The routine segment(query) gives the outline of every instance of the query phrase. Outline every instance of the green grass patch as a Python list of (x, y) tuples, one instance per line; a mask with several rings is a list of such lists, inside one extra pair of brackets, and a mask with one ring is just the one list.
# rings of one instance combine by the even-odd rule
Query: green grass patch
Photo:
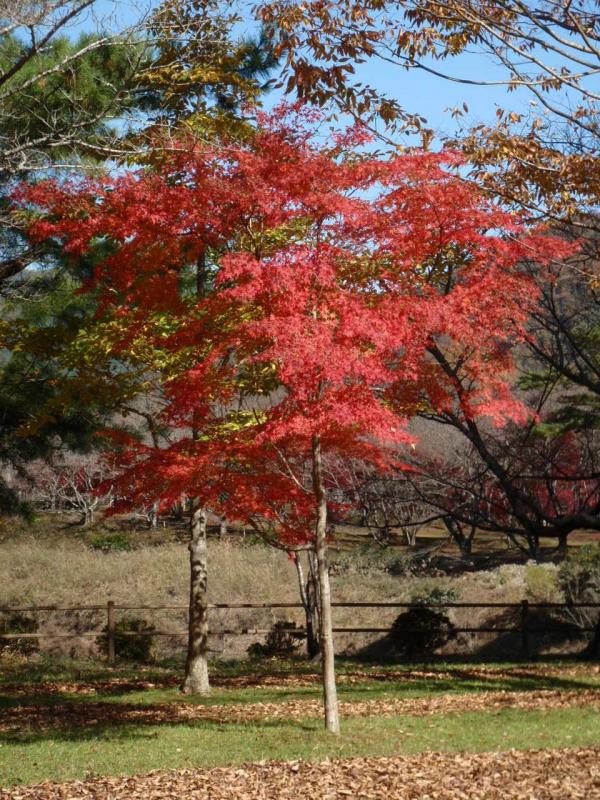
[[(339, 659), (337, 666), (339, 681), (338, 692), (341, 700), (354, 700), (400, 698), (486, 691), (522, 691), (548, 689), (576, 691), (600, 687), (600, 671), (592, 665), (573, 674), (561, 674), (560, 670), (582, 662), (561, 662), (526, 664), (483, 664), (476, 663), (378, 666)], [(51, 695), (52, 702), (97, 702), (153, 704), (182, 701), (177, 684), (183, 673), (183, 664), (173, 662), (145, 666), (123, 663), (112, 668), (101, 662), (64, 660), (43, 660), (38, 663), (21, 664), (0, 673), (0, 704), (42, 704), (46, 702), (37, 687), (44, 683), (54, 683), (59, 690)], [(318, 668), (303, 661), (272, 661), (254, 662), (245, 661), (214, 664), (210, 671), (217, 684), (208, 698), (187, 698), (186, 702), (218, 703), (273, 702), (321, 696)], [(290, 676), (311, 676), (316, 679), (315, 684), (264, 687), (222, 688), (218, 686), (219, 679), (232, 679), (250, 676), (285, 680)], [(93, 683), (120, 679), (156, 683), (156, 688), (113, 687), (104, 692), (100, 682), (96, 692), (89, 694), (69, 693), (68, 689), (60, 691), (61, 683)], [(3, 696), (2, 686), (17, 684), (31, 690), (14, 698)], [(344, 676), (354, 676), (358, 671), (361, 675), (350, 683), (344, 681)], [(545, 674), (545, 667), (552, 667), (552, 672)], [(175, 685), (164, 688), (165, 681)], [(528, 671), (527, 667), (534, 667), (534, 672)]]
[[(159, 724), (153, 721), (77, 724), (62, 729), (42, 730), (24, 724), (18, 731), (0, 733), (0, 785), (81, 778), (94, 774), (133, 774), (161, 768), (201, 768), (267, 759), (319, 759), (338, 756), (385, 755), (435, 750), (464, 751), (600, 745), (600, 716), (595, 709), (570, 708), (529, 711), (513, 708), (484, 713), (358, 718), (344, 719), (341, 738), (332, 737), (323, 730), (321, 720), (277, 720), (242, 724), (197, 720), (182, 724)], [(339, 696), (341, 701), (429, 697), (485, 691), (584, 690), (600, 686), (600, 672), (593, 665), (568, 672), (573, 663), (545, 665), (536, 663), (534, 673), (524, 664), (483, 665), (475, 663), (381, 667), (340, 660)], [(36, 664), (16, 665), (0, 678), (0, 709), (21, 706), (83, 705), (102, 702), (117, 708), (122, 704), (141, 706), (180, 703), (184, 699), (176, 686), (165, 686), (181, 676), (181, 663), (141, 667), (124, 663), (112, 668), (100, 662), (42, 661)], [(208, 698), (185, 698), (185, 702), (212, 704), (236, 704), (320, 698), (321, 689), (317, 682), (308, 685), (215, 687)], [(315, 667), (301, 662), (268, 662), (216, 664), (212, 672), (217, 680), (266, 675), (284, 680), (289, 676), (316, 675)], [(74, 693), (71, 683), (83, 683), (97, 690), (88, 694)], [(105, 684), (114, 678), (157, 685), (140, 688), (139, 683)], [(2, 692), (2, 684), (20, 684), (20, 693)]]
[(325, 733), (319, 720), (265, 722), (258, 724), (220, 724), (201, 721), (185, 725), (145, 726), (127, 725), (45, 732), (26, 731), (0, 739), (0, 772), (2, 785), (26, 784), (49, 780), (62, 781), (94, 775), (137, 774), (159, 769), (202, 768), (267, 759), (299, 759), (318, 760), (328, 757), (379, 756), (427, 751), (485, 751), (550, 747), (580, 747), (600, 744), (600, 717), (595, 709), (564, 709), (539, 712), (507, 709), (492, 713), (472, 713), (424, 717), (365, 718), (344, 720), (340, 738)]

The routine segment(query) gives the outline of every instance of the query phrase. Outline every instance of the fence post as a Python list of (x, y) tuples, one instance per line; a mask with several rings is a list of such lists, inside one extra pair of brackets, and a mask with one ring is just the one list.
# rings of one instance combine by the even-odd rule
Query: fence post
[(525, 599), (521, 603), (521, 640), (522, 658), (528, 658), (530, 654), (528, 618), (529, 614), (529, 601)]
[(115, 622), (114, 601), (110, 600), (107, 604), (107, 650), (108, 662), (113, 665), (115, 661)]

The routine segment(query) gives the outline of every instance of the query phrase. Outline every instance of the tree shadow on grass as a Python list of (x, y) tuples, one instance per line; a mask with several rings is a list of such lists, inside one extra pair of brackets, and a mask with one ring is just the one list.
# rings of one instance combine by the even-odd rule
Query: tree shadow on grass
[[(394, 691), (394, 696), (408, 696), (454, 694), (463, 694), (500, 691), (507, 692), (521, 692), (545, 690), (574, 691), (582, 691), (592, 688), (600, 688), (599, 680), (594, 681), (581, 678), (553, 676), (542, 676), (530, 673), (524, 668), (515, 667), (504, 670), (499, 674), (483, 673), (476, 669), (462, 668), (440, 673), (433, 669), (429, 670), (421, 665), (404, 679), (403, 674), (391, 673), (396, 681), (402, 684), (402, 692)], [(353, 687), (355, 694), (360, 694), (362, 689), (371, 699), (390, 695), (391, 676), (381, 681), (376, 687), (357, 684)], [(346, 700), (351, 698), (343, 685), (340, 689), (340, 698)], [(378, 681), (377, 676), (371, 680)]]
[(134, 740), (147, 741), (158, 739), (162, 725), (184, 727), (189, 730), (217, 732), (232, 736), (247, 735), (259, 735), (261, 731), (280, 731), (282, 736), (289, 730), (308, 732), (312, 733), (321, 727), (320, 719), (310, 720), (266, 719), (249, 723), (226, 721), (215, 719), (201, 719), (175, 723), (166, 723), (147, 721), (133, 723), (121, 720), (99, 720), (95, 724), (92, 719), (86, 724), (66, 723), (58, 727), (45, 728), (27, 727), (0, 731), (0, 744), (29, 745), (38, 743), (77, 742), (104, 742), (112, 744)]
[[(534, 658), (518, 660), (500, 657), (519, 652), (521, 633), (506, 633), (507, 640), (504, 648), (491, 648), (485, 651), (483, 658), (452, 657), (435, 655), (426, 660), (405, 661), (399, 658), (390, 637), (385, 636), (371, 643), (357, 654), (356, 660), (363, 664), (369, 664), (369, 670), (365, 674), (365, 683), (401, 683), (412, 692), (434, 692), (521, 691), (547, 689), (570, 691), (599, 687), (600, 675), (598, 668), (588, 661), (571, 659), (566, 664), (564, 657), (546, 658), (541, 663)], [(573, 626), (565, 626), (553, 635), (552, 644), (573, 637)], [(531, 642), (535, 645), (536, 639), (535, 625), (544, 624), (545, 620), (534, 618), (532, 622)], [(546, 635), (542, 643), (547, 644), (549, 640)], [(355, 689), (360, 685), (355, 682)]]
[[(89, 699), (93, 701), (102, 696), (113, 696), (117, 697), (149, 690), (166, 690), (180, 688), (182, 681), (182, 669), (177, 670), (177, 674), (158, 675), (146, 674), (136, 677), (108, 676), (104, 674), (100, 677), (89, 675), (82, 677), (76, 674), (71, 676), (60, 675), (47, 675), (45, 680), (36, 675), (35, 666), (30, 672), (25, 667), (14, 674), (13, 679), (0, 682), (0, 692), (6, 696), (24, 697), (31, 696), (58, 696), (65, 699), (75, 696), (83, 702)], [(285, 668), (274, 668), (273, 663), (265, 665), (251, 665), (252, 669), (243, 674), (224, 672), (219, 671), (211, 675), (211, 683), (214, 689), (236, 689), (280, 687), (285, 685), (296, 686), (319, 684), (320, 676), (313, 665), (285, 665)]]
[[(188, 726), (205, 725), (222, 727), (223, 725), (267, 727), (273, 725), (302, 725), (303, 717), (311, 726), (315, 707), (314, 701), (305, 706), (301, 697), (285, 698), (283, 703), (228, 703), (198, 702), (143, 703), (105, 702), (82, 702), (72, 698), (67, 702), (58, 702), (56, 697), (49, 698), (51, 702), (43, 702), (45, 698), (19, 698), (23, 702), (15, 703), (15, 698), (4, 698), (5, 702), (0, 718), (0, 741), (43, 734), (47, 732), (70, 735), (72, 731), (76, 731), (75, 738), (90, 731), (94, 735), (99, 729), (141, 728), (156, 728), (164, 726)], [(293, 706), (286, 703), (287, 699), (293, 700)], [(309, 701), (317, 700), (316, 693)]]
[[(18, 693), (6, 692), (0, 694), (1, 723), (8, 719), (7, 714), (18, 715), (24, 724), (38, 719), (45, 724), (51, 724), (51, 717), (84, 720), (107, 716), (111, 721), (129, 719), (146, 724), (178, 724), (196, 716), (211, 717), (211, 707), (269, 702), (275, 703), (317, 698), (321, 690), (317, 676), (307, 682), (263, 684), (248, 677), (241, 686), (230, 684), (233, 688), (209, 697), (183, 698), (179, 693), (160, 697), (160, 688), (155, 684), (127, 682), (111, 687), (111, 692), (106, 692), (106, 685), (99, 684), (100, 694), (74, 694), (71, 686), (54, 685), (49, 693), (47, 686), (23, 685)], [(491, 667), (480, 663), (448, 664), (420, 663), (408, 664), (389, 661), (367, 667), (345, 663), (339, 677), (340, 699), (346, 700), (424, 694), (465, 693), (487, 691), (506, 691), (551, 690), (574, 691), (597, 687), (600, 683), (600, 674), (581, 664), (574, 664), (570, 667), (522, 663)], [(261, 689), (251, 696), (246, 691), (254, 686)], [(136, 698), (125, 699), (133, 693), (137, 694)], [(103, 697), (115, 697), (112, 702)]]

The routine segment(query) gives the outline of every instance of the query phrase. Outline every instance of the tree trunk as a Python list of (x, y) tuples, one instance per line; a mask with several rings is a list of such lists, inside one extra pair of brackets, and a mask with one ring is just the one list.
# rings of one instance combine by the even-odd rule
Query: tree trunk
[(582, 654), (585, 659), (594, 660), (600, 659), (600, 612), (592, 638)]
[(308, 553), (309, 565), (308, 577), (305, 578), (299, 552), (294, 554), (294, 562), (296, 567), (298, 578), (301, 601), (305, 614), (306, 636), (306, 649), (308, 658), (312, 659), (317, 657), (321, 651), (319, 636), (319, 612), (318, 587), (315, 574), (311, 564), (311, 552)]
[(154, 502), (149, 512), (148, 517), (148, 524), (149, 528), (153, 530), (157, 528), (158, 522), (159, 504), (158, 502)]
[(445, 517), (444, 522), (451, 538), (458, 547), (460, 552), (461, 558), (466, 561), (471, 560), (472, 548), (473, 529), (470, 536), (465, 535), (461, 523), (454, 519), (447, 517)]
[(185, 514), (185, 502), (183, 499), (178, 502), (172, 507), (171, 512), (177, 521), (183, 521)]
[(190, 591), (188, 641), (188, 649), (184, 682), (181, 690), (186, 694), (206, 694), (210, 691), (207, 660), (208, 628), (207, 567), (207, 518), (205, 509), (199, 506), (199, 502), (195, 499), (192, 503), (190, 522), (190, 541), (188, 547), (190, 554)]
[(406, 544), (407, 546), (412, 548), (416, 547), (417, 541), (417, 532), (416, 528), (409, 527), (405, 527), (403, 530), (405, 536)]
[(311, 658), (316, 658), (321, 656), (321, 643), (320, 639), (321, 621), (321, 601), (317, 559), (315, 551), (311, 549), (308, 553), (309, 574), (307, 580), (307, 595), (311, 618), (312, 633), (313, 639), (310, 651)]
[(313, 472), (313, 490), (315, 495), (317, 516), (316, 527), (316, 550), (321, 604), (320, 635), (322, 654), (322, 670), (326, 729), (338, 735), (340, 731), (335, 674), (333, 631), (330, 582), (329, 577), (327, 545), (327, 503), (322, 474), (321, 445), (319, 436), (314, 434), (312, 442)]
[(558, 542), (557, 553), (559, 557), (563, 558), (567, 556), (568, 548), (568, 534), (564, 533), (558, 534)]
[(534, 532), (528, 532), (527, 535), (528, 549), (530, 558), (534, 560), (538, 563), (540, 562), (540, 556), (539, 535)]
[(459, 547), (462, 559), (466, 560), (470, 560), (472, 555), (472, 541), (470, 537), (463, 537), (459, 543)]

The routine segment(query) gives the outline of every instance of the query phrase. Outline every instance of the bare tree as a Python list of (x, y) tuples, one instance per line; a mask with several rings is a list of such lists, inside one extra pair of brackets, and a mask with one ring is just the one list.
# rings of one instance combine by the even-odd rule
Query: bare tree
[(71, 510), (80, 514), (80, 524), (85, 526), (93, 522), (97, 511), (110, 507), (113, 500), (113, 491), (111, 483), (111, 470), (97, 453), (91, 454), (66, 454), (49, 462), (38, 462), (29, 469), (29, 479), (32, 483), (31, 499), (43, 504), (52, 511), (61, 510)]
[(470, 557), (472, 540), (477, 530), (502, 533), (522, 552), (530, 558), (540, 559), (540, 538), (555, 539), (557, 550), (564, 553), (570, 533), (580, 528), (600, 529), (600, 465), (598, 435), (592, 431), (564, 434), (549, 438), (538, 433), (535, 416), (524, 426), (511, 424), (502, 429), (471, 421), (465, 427), (455, 414), (447, 413), (446, 424), (460, 425), (466, 444), (455, 454), (420, 460), (418, 467), (421, 474), (427, 478), (427, 488), (423, 493), (429, 503), (439, 510), (452, 537), (465, 557)]

